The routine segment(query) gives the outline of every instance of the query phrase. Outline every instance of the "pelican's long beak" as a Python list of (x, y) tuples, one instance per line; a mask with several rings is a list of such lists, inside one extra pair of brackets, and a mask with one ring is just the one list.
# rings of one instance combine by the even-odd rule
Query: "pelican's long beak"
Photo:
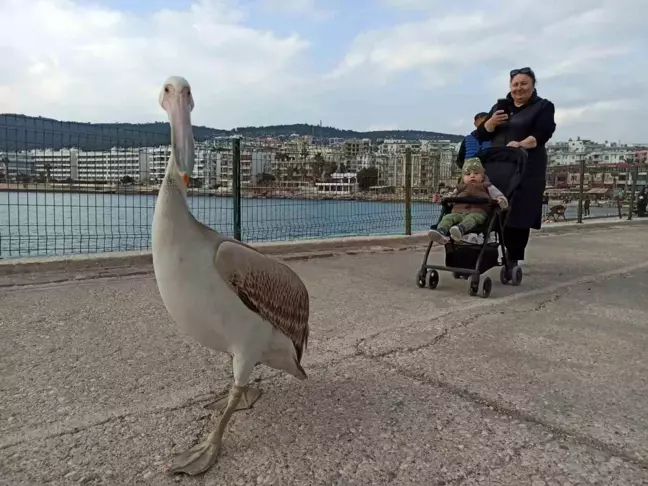
[(180, 174), (185, 184), (187, 184), (193, 171), (195, 157), (194, 146), (194, 142), (192, 130), (189, 101), (185, 90), (173, 94), (167, 100), (168, 106), (166, 107), (169, 114), (171, 137), (172, 154)]

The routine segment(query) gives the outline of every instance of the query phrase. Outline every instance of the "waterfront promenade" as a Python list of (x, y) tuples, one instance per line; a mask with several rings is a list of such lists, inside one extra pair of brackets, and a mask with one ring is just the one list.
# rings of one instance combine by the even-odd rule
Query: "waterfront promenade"
[[(145, 259), (131, 259), (127, 267), (81, 269), (76, 263), (66, 273), (60, 265), (40, 274), (0, 273), (0, 391), (0, 485), (78, 484), (213, 485), (408, 485), (623, 486), (648, 484), (648, 257), (646, 221), (580, 225), (561, 224), (533, 236), (522, 287), (495, 285), (490, 299), (469, 298), (465, 283), (443, 274), (438, 290), (417, 289), (414, 276), (421, 260), (420, 238), (377, 239), (375, 244), (338, 253), (329, 250), (285, 258), (304, 280), (312, 297), (312, 336), (303, 363), (310, 379), (302, 382), (260, 366), (254, 374), (265, 393), (252, 410), (235, 414), (218, 464), (202, 478), (170, 477), (163, 470), (170, 453), (185, 449), (207, 425), (208, 415), (203, 405), (229, 385), (231, 370), (229, 359), (200, 347), (177, 332), (168, 317)], [(442, 259), (442, 252), (432, 252), (431, 259)]]

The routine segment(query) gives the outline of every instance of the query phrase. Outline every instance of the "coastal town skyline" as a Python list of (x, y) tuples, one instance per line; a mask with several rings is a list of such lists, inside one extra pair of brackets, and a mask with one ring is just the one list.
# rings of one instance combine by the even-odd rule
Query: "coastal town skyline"
[[(392, 129), (386, 128), (366, 131), (324, 124), (320, 119), (319, 123), (299, 122), (264, 125), (255, 125), (237, 126), (229, 128), (193, 124), (194, 129), (207, 129), (216, 132), (230, 132), (231, 137), (237, 135), (246, 136), (238, 131), (262, 132), (266, 130), (271, 133), (267, 137), (274, 137), (281, 136), (275, 132), (280, 129), (286, 133), (280, 135), (299, 136), (311, 136), (315, 139), (340, 139), (363, 138), (364, 134), (394, 133), (394, 135), (388, 135), (376, 138), (393, 139), (398, 139), (397, 134), (410, 132), (415, 134), (422, 133), (429, 134), (429, 137), (410, 137), (409, 140), (416, 141), (435, 139), (440, 140), (447, 138), (459, 140), (472, 131), (468, 129), (465, 133), (445, 133), (438, 130), (430, 130), (414, 127), (396, 128)], [(166, 121), (147, 121), (133, 122), (105, 121), (91, 122), (80, 120), (66, 120), (20, 113), (0, 113), (0, 117), (7, 117), (6, 119), (25, 117), (29, 119), (40, 119), (50, 121), (57, 124), (75, 124), (98, 127), (108, 126), (113, 127), (122, 127), (128, 130), (138, 130), (138, 126), (166, 125)], [(621, 146), (627, 146), (648, 147), (648, 135), (640, 140), (624, 140), (607, 137), (597, 139), (577, 134), (561, 139), (554, 137), (548, 142), (548, 146), (566, 143), (573, 140), (582, 140), (597, 144), (615, 144)], [(329, 130), (343, 132), (347, 132), (346, 136), (324, 136), (318, 135), (318, 130)], [(285, 131), (288, 127), (307, 127), (310, 133), (289, 133)], [(261, 138), (267, 135), (254, 134), (249, 138)]]
[(555, 102), (558, 127), (554, 139), (582, 138), (637, 143), (643, 141), (643, 115), (648, 109), (648, 89), (642, 68), (636, 62), (648, 40), (642, 21), (648, 9), (644, 2), (622, 0), (613, 5), (603, 0), (546, 5), (524, 24), (515, 20), (538, 8), (530, 0), (439, 3), (396, 0), (346, 2), (309, 0), (278, 2), (271, 0), (164, 0), (135, 4), (117, 0), (100, 0), (96, 2), (45, 0), (40, 2), (9, 0), (0, 4), (0, 15), (6, 23), (0, 35), (5, 63), (0, 68), (0, 113), (24, 113), (59, 119), (94, 122), (164, 122), (166, 116), (156, 102), (161, 83), (170, 74), (184, 75), (192, 84), (196, 101), (193, 120), (196, 125), (219, 127), (266, 125), (304, 121), (357, 130), (414, 129), (464, 135), (470, 131), (474, 113), (488, 110), (507, 90), (508, 70), (530, 65), (539, 77), (539, 94)]

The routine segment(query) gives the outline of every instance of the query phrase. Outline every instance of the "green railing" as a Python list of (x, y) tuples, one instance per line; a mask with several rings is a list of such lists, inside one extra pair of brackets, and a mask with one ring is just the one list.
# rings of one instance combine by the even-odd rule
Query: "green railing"
[[(413, 153), (381, 154), (365, 149), (357, 154), (346, 154), (338, 147), (310, 144), (303, 140), (277, 140), (270, 142), (236, 138), (207, 141), (198, 140), (194, 173), (188, 188), (189, 205), (196, 218), (219, 232), (250, 242), (365, 235), (403, 234), (426, 229), (439, 217), (439, 206), (431, 203), (433, 179), (427, 178), (425, 187), (412, 187), (404, 184), (406, 171), (411, 172)], [(160, 144), (168, 135), (160, 125), (161, 132), (127, 131), (121, 129), (0, 115), (0, 254), (1, 258), (138, 250), (150, 249), (150, 232), (157, 192), (169, 154), (168, 147)], [(363, 168), (356, 178), (343, 172)], [(434, 181), (438, 185), (438, 168)]]
[[(188, 202), (195, 217), (219, 232), (250, 242), (369, 235), (406, 234), (425, 230), (439, 219), (440, 207), (431, 201), (440, 187), (452, 185), (458, 176), (452, 170), (453, 154), (406, 150), (393, 153), (361, 141), (333, 146), (324, 141), (313, 144), (302, 138), (263, 140), (232, 138), (209, 139), (204, 129), (196, 128), (196, 166), (188, 188)], [(158, 187), (169, 156), (169, 124), (154, 125), (155, 130), (125, 130), (121, 126), (66, 123), (13, 115), (0, 115), (0, 258), (138, 250), (150, 249), (150, 232)], [(617, 202), (606, 185), (597, 184), (602, 168), (584, 167), (563, 169), (570, 173), (572, 190), (564, 201), (557, 195), (545, 208), (545, 214), (560, 205), (565, 210), (558, 219), (581, 221), (595, 217), (633, 217), (636, 183), (626, 187)], [(634, 166), (632, 181), (641, 180), (642, 169)], [(556, 175), (551, 169), (548, 182)]]

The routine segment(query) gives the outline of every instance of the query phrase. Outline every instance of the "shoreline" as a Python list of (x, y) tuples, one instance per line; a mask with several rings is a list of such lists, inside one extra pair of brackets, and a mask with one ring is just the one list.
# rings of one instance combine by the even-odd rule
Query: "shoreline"
[[(305, 192), (295, 193), (277, 188), (264, 188), (259, 187), (251, 189), (242, 189), (241, 198), (246, 199), (280, 199), (303, 200), (348, 201), (373, 202), (406, 202), (403, 194), (372, 194), (356, 193), (352, 195), (329, 195)], [(52, 186), (47, 188), (39, 187), (9, 187), (0, 184), (0, 192), (24, 193), (61, 194), (129, 195), (134, 196), (157, 196), (159, 189), (155, 187), (151, 188), (141, 188), (137, 190), (125, 189), (133, 186), (107, 186), (104, 190), (91, 187)], [(187, 190), (187, 196), (198, 197), (209, 197), (232, 198), (234, 194), (230, 192), (218, 191), (214, 189), (195, 189), (191, 188)], [(423, 197), (412, 195), (411, 202), (437, 204), (431, 201), (432, 195)]]
[[(282, 259), (292, 260), (329, 257), (345, 253), (351, 254), (368, 251), (401, 251), (426, 246), (429, 240), (427, 231), (413, 231), (411, 235), (395, 234), (371, 235), (353, 235), (334, 237), (249, 242), (262, 253)], [(53, 255), (26, 255), (0, 259), (0, 276), (64, 270), (71, 272), (93, 269), (125, 269), (151, 264), (151, 249), (138, 250), (59, 254)], [(572, 221), (543, 223), (541, 230), (532, 230), (532, 235), (556, 235), (574, 232), (603, 230), (621, 226), (648, 224), (648, 218), (638, 218), (630, 220), (609, 217), (588, 219), (580, 223)], [(433, 250), (440, 251), (442, 247), (438, 246)]]
[[(358, 192), (353, 195), (329, 195), (312, 192), (302, 192), (296, 193), (278, 188), (270, 188), (257, 187), (249, 189), (242, 189), (241, 199), (280, 199), (322, 201), (392, 202), (405, 203), (405, 197), (402, 190), (394, 194), (375, 194)], [(12, 187), (5, 184), (0, 184), (0, 193), (80, 194), (111, 195), (157, 196), (159, 190), (157, 187), (132, 189), (133, 186), (97, 186), (93, 187), (57, 184), (47, 187), (33, 187)], [(215, 189), (189, 188), (186, 195), (193, 197), (207, 197), (230, 198), (234, 197), (231, 192), (219, 191)], [(412, 194), (411, 203), (426, 203), (434, 205), (440, 204), (432, 201), (432, 195), (421, 196)], [(566, 204), (556, 199), (550, 201), (549, 206), (561, 204), (567, 207), (579, 206), (577, 200)], [(606, 208), (605, 205), (592, 207)]]

